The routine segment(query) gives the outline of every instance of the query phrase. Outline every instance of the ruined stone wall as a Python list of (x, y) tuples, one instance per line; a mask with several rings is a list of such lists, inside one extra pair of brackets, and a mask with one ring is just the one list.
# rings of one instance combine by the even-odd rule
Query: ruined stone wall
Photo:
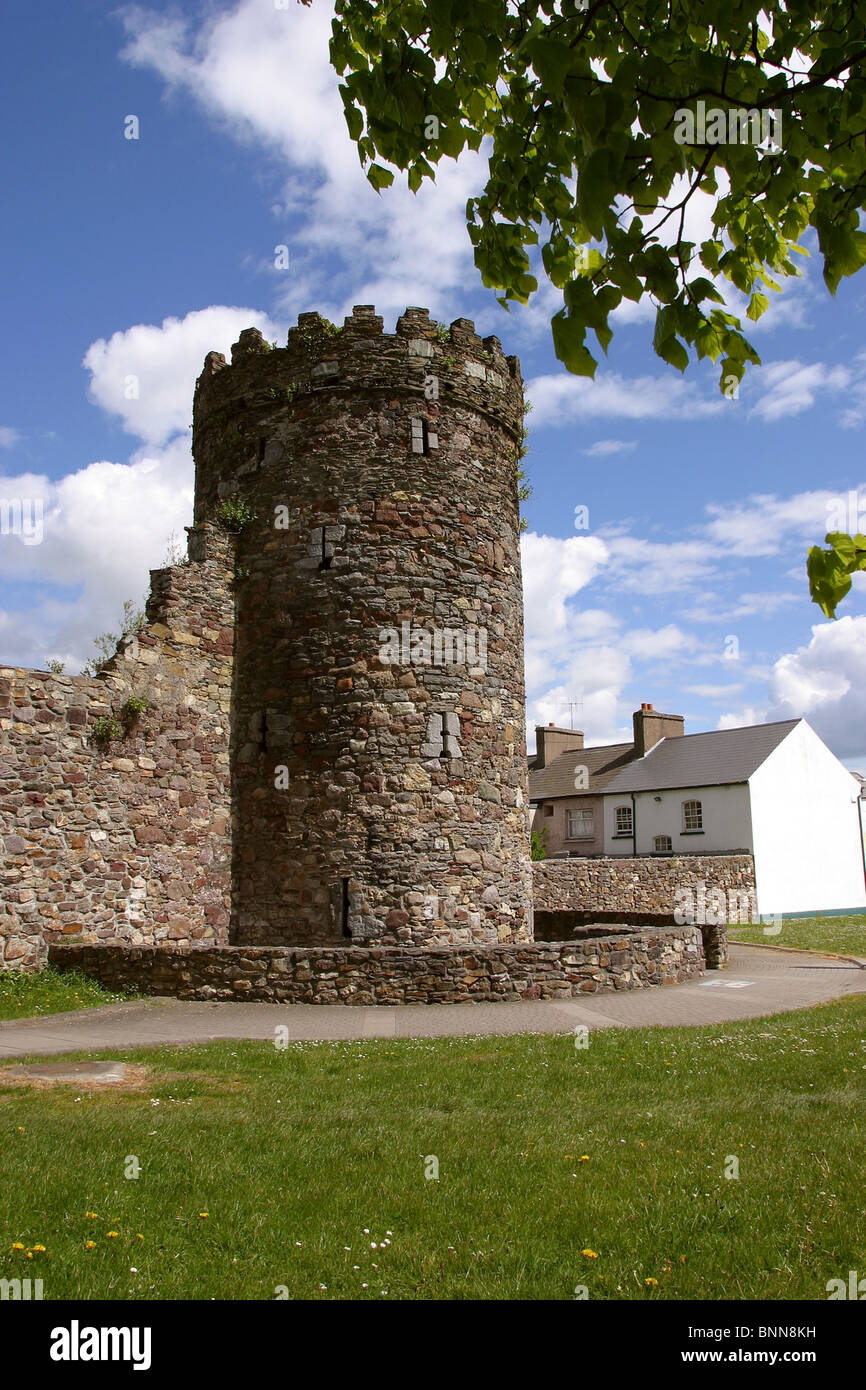
[(692, 893), (697, 909), (700, 884), (704, 885), (705, 893), (711, 889), (721, 889), (725, 894), (750, 895), (753, 902), (755, 888), (754, 861), (751, 854), (725, 855), (650, 856), (547, 860), (533, 863), (534, 900), (536, 912), (568, 911), (587, 915), (587, 920), (631, 920), (636, 917), (674, 923), (676, 909), (687, 900), (681, 894), (685, 889)]
[[(587, 922), (694, 923), (701, 928), (707, 967), (722, 968), (728, 959), (727, 924), (757, 919), (754, 861), (750, 853), (724, 855), (646, 856), (538, 861), (532, 864), (536, 933), (542, 938), (548, 925), (557, 936), (573, 930), (575, 922)], [(723, 897), (727, 912), (722, 922), (718, 918)]]
[(316, 314), (303, 314), (284, 348), (270, 348), (255, 329), (242, 332), (228, 366), (221, 354), (209, 353), (196, 389), (193, 448), (196, 465), (196, 521), (212, 518), (221, 503), (245, 507), (248, 519), (238, 538), (237, 641), (234, 677), (232, 941), (242, 944), (495, 942), (531, 938), (531, 879), (527, 832), (522, 606), (517, 477), (524, 400), (518, 362), (462, 318), (441, 334), (425, 310), (408, 309), (389, 336), (371, 307), (361, 306), (336, 333)]
[[(190, 534), (191, 564), (153, 572), (147, 624), (95, 678), (70, 677), (14, 668), (0, 669), (0, 967), (35, 967), (44, 962), (47, 943), (69, 940), (88, 942), (226, 941), (228, 932), (230, 871), (229, 710), (233, 637), (233, 539), (205, 525)], [(99, 721), (113, 717), (123, 732), (106, 743), (93, 739)], [(145, 697), (149, 708), (124, 720), (121, 708), (130, 697)]]
[(188, 950), (165, 947), (51, 947), (51, 963), (62, 969), (80, 968), (112, 990), (140, 989), (146, 993), (204, 1000), (257, 1000), (275, 1003), (372, 1005), (379, 1004), (441, 1004), (551, 999), (677, 983), (701, 973), (704, 965), (700, 930), (685, 926), (620, 932), (576, 942), (440, 948), (386, 947), (292, 948), (218, 947)]

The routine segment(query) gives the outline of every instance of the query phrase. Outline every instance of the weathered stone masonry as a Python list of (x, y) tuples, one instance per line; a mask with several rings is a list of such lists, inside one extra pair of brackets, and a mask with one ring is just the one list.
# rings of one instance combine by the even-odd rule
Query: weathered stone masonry
[(438, 947), (288, 948), (216, 947), (204, 950), (179, 947), (51, 947), (52, 964), (81, 967), (112, 989), (137, 988), (151, 994), (174, 994), (181, 998), (255, 1000), (278, 1003), (341, 1004), (359, 1005), (426, 1003), (519, 1002), (676, 983), (701, 972), (704, 964), (699, 929), (686, 927), (634, 931), (609, 927), (596, 938), (564, 943), (544, 942), (483, 947)]
[[(461, 318), (444, 334), (422, 309), (408, 309), (389, 336), (371, 307), (360, 306), (337, 332), (316, 314), (302, 315), (285, 349), (271, 348), (253, 328), (241, 334), (230, 363), (210, 352), (197, 385), (194, 410), (195, 510), (187, 564), (152, 572), (146, 624), (93, 679), (0, 668), (0, 967), (79, 964), (110, 982), (193, 995), (360, 1002), (524, 997), (667, 982), (721, 961), (721, 950), (693, 927), (609, 932), (613, 943), (532, 943), (533, 866), (544, 909), (591, 909), (597, 884), (576, 904), (571, 864), (531, 866), (528, 840), (517, 468), (523, 406), (519, 364)], [(383, 636), (402, 634), (386, 654)]]
[[(371, 307), (358, 307), (336, 335), (317, 314), (302, 314), (284, 349), (270, 348), (255, 329), (242, 332), (229, 367), (219, 354), (209, 353), (195, 396), (196, 521), (211, 517), (220, 500), (245, 505), (252, 517), (238, 539), (237, 638), (234, 690), (232, 940), (244, 944), (375, 942), (447, 944), (531, 939), (531, 883), (527, 833), (522, 616), (517, 461), (524, 409), (518, 359), (504, 357), (497, 338), (480, 339), (469, 320), (456, 320), (444, 342), (425, 309), (408, 309), (389, 336)], [(404, 627), (422, 633), (484, 631), (486, 659), (449, 661), (381, 660), (382, 633)]]
[[(46, 944), (66, 939), (88, 942), (123, 940), (131, 942), (227, 940), (230, 901), (230, 816), (228, 743), (233, 632), (232, 545), (226, 534), (205, 525), (191, 533), (191, 551), (197, 558), (189, 565), (153, 572), (147, 626), (94, 678), (56, 676), (41, 672), (0, 667), (0, 966), (34, 966), (44, 961)], [(102, 746), (92, 738), (98, 721), (113, 716), (128, 727), (126, 736)], [(150, 707), (122, 722), (122, 705), (144, 695)]]

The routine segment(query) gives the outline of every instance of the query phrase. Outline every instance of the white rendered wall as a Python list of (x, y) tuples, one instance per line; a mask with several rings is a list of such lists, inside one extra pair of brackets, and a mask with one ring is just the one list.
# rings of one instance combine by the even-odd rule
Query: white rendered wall
[(857, 802), (860, 784), (803, 719), (750, 778), (751, 806), (758, 905), (761, 914), (843, 911), (866, 907), (866, 895)]
[[(752, 851), (752, 841), (748, 785), (736, 785), (678, 789), (636, 793), (634, 798), (638, 854), (652, 854), (654, 837), (665, 834), (671, 837), (673, 854), (731, 853), (738, 850)], [(631, 840), (614, 838), (616, 806), (632, 805), (630, 794), (609, 794), (604, 797), (605, 855), (630, 855), (634, 852)], [(683, 833), (683, 802), (687, 800), (699, 800), (702, 806), (703, 833)]]

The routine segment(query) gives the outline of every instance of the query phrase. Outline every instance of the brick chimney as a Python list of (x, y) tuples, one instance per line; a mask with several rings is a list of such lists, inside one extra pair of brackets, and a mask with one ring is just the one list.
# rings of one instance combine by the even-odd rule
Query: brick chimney
[(547, 727), (536, 726), (536, 770), (547, 766), (562, 753), (583, 749), (584, 745), (584, 731), (559, 729), (551, 722)]
[(647, 753), (663, 738), (682, 736), (684, 732), (684, 717), (680, 715), (663, 714), (655, 711), (651, 703), (642, 703), (641, 709), (633, 713), (634, 747), (636, 757), (642, 757)]

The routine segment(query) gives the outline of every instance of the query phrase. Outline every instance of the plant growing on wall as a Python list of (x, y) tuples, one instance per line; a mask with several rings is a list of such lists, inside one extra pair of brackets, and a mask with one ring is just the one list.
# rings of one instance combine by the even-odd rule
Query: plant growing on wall
[(232, 534), (240, 534), (246, 526), (256, 519), (254, 514), (248, 504), (240, 499), (234, 498), (225, 498), (218, 503), (216, 511), (216, 519), (223, 529)]
[(149, 708), (149, 699), (144, 695), (133, 695), (127, 699), (121, 708), (120, 714), (124, 729), (128, 733), (132, 726), (141, 714)]
[(123, 729), (117, 720), (111, 715), (105, 715), (94, 720), (90, 728), (90, 740), (98, 746), (106, 746), (111, 742), (118, 740), (123, 735)]
[(113, 656), (122, 637), (140, 630), (146, 624), (146, 615), (142, 606), (136, 607), (133, 599), (126, 599), (123, 604), (119, 633), (105, 632), (92, 639), (97, 651), (83, 666), (81, 674), (91, 676), (102, 670)]
[(547, 830), (545, 826), (541, 831), (531, 830), (530, 834), (531, 848), (531, 860), (534, 862), (544, 861), (548, 857), (547, 846)]

